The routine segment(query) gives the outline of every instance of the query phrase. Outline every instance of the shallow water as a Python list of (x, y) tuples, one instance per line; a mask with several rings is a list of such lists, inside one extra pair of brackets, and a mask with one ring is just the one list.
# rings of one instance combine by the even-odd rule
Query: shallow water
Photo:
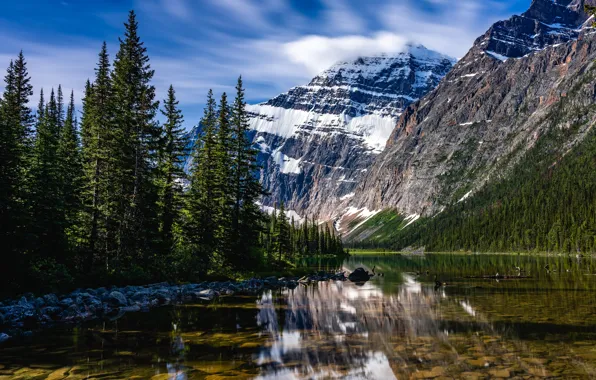
[[(191, 379), (255, 378), (264, 379), (356, 378), (377, 379), (440, 378), (596, 378), (596, 260), (561, 257), (535, 257), (511, 255), (442, 255), (401, 256), (400, 255), (352, 257), (343, 262), (321, 260), (305, 263), (318, 269), (343, 268), (350, 270), (360, 266), (383, 274), (361, 286), (348, 282), (326, 282), (290, 290), (266, 292), (258, 296), (227, 297), (210, 303), (155, 309), (147, 313), (130, 313), (115, 321), (102, 321), (79, 327), (49, 329), (20, 341), (12, 341), (0, 346), (0, 379), (82, 379), (86, 378)], [(504, 280), (472, 279), (467, 277), (497, 274), (516, 275), (515, 265), (521, 267), (529, 278)], [(435, 290), (434, 276), (448, 285)], [(547, 263), (552, 271), (543, 269)]]

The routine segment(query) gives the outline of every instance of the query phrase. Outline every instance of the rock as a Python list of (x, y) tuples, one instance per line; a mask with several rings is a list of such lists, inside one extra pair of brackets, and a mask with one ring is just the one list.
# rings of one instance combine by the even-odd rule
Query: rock
[(362, 268), (357, 268), (348, 276), (349, 280), (353, 282), (364, 282), (368, 281), (371, 277), (371, 275), (366, 271)]
[(121, 310), (125, 312), (137, 312), (141, 310), (141, 307), (138, 305), (134, 305), (130, 306), (122, 307)]
[(117, 291), (112, 291), (109, 295), (107, 299), (109, 305), (119, 307), (124, 307), (128, 305), (128, 303), (126, 297), (121, 292)]
[(25, 307), (31, 307), (31, 305), (27, 299), (27, 298), (23, 296), (18, 302), (18, 306)]
[(58, 320), (59, 318), (60, 313), (64, 310), (60, 307), (56, 306), (46, 306), (40, 310), (42, 316), (47, 316), (49, 320)]
[(65, 308), (67, 308), (74, 304), (74, 302), (72, 298), (65, 298), (60, 301), (60, 305), (64, 307)]
[(508, 378), (512, 375), (510, 375), (510, 371), (506, 369), (493, 369), (495, 370), (490, 370), (489, 373), (493, 378)]
[(4, 333), (0, 333), (0, 343), (2, 343), (10, 339), (11, 337), (8, 335)]
[(216, 293), (214, 290), (210, 289), (206, 289), (197, 293), (197, 298), (210, 301), (214, 299), (216, 295)]
[(46, 305), (51, 306), (56, 306), (60, 303), (59, 299), (55, 294), (51, 293), (43, 296), (43, 298), (45, 302)]

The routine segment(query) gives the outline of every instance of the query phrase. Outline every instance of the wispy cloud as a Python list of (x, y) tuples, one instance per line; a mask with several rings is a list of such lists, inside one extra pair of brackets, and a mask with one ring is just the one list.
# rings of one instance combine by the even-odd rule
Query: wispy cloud
[[(207, 90), (212, 87), (217, 93), (233, 91), (236, 77), (242, 73), (247, 85), (247, 94), (251, 102), (263, 101), (293, 86), (305, 83), (313, 76), (338, 61), (351, 59), (357, 56), (399, 52), (406, 42), (413, 41), (452, 56), (460, 57), (468, 50), (474, 39), (485, 31), (493, 22), (527, 6), (530, 0), (399, 0), (312, 0), (299, 2), (286, 0), (132, 0), (139, 17), (142, 38), (146, 43), (156, 74), (154, 80), (161, 100), (170, 84), (175, 86), (189, 126), (198, 120)], [(20, 11), (20, 2), (3, 2), (0, 6), (0, 70), (22, 48), (26, 54), (35, 89), (56, 87), (60, 82), (67, 92), (72, 87), (80, 100), (86, 78), (93, 77), (98, 52), (103, 40), (107, 40), (112, 58), (117, 48), (117, 36), (121, 35), (128, 7), (119, 2), (109, 2), (100, 8), (83, 2), (68, 2), (68, 6), (55, 9), (41, 0), (23, 0), (38, 12), (26, 15)], [(77, 22), (78, 28), (72, 28), (72, 21)]]
[(305, 67), (311, 75), (317, 74), (337, 62), (349, 60), (364, 56), (376, 55), (382, 53), (396, 53), (402, 51), (408, 41), (402, 35), (384, 32), (380, 32), (371, 37), (366, 37), (354, 35), (350, 36), (338, 37), (309, 36), (290, 42), (283, 44), (283, 50), (288, 59)]

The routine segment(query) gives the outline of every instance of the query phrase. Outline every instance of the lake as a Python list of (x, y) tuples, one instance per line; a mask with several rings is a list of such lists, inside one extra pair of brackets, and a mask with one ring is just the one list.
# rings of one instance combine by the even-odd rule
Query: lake
[[(77, 327), (70, 326), (48, 329), (27, 338), (7, 342), (0, 347), (0, 379), (122, 379), (224, 379), (233, 378), (288, 379), (335, 378), (352, 379), (469, 378), (596, 378), (596, 263), (594, 259), (558, 256), (428, 254), (423, 255), (353, 256), (342, 261), (333, 259), (303, 260), (302, 264), (321, 270), (366, 268), (380, 274), (363, 285), (346, 282), (324, 282), (282, 291), (268, 291), (258, 296), (239, 296), (225, 297), (213, 302), (155, 309), (147, 313), (130, 313), (115, 321), (100, 321)], [(531, 278), (493, 279), (471, 278), (498, 274), (516, 277), (520, 274)], [(448, 285), (436, 288), (435, 277)]]

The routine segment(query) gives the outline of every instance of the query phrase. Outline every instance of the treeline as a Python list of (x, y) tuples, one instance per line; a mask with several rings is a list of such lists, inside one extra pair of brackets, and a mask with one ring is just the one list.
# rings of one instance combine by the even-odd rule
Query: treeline
[(336, 236), (334, 231), (325, 223), (321, 225), (315, 220), (310, 220), (307, 218), (300, 224), (296, 223), (293, 217), (288, 219), (285, 212), (284, 204), (282, 203), (278, 211), (276, 208), (271, 215), (268, 228), (262, 236), (262, 245), (265, 247), (268, 257), (275, 258), (280, 262), (285, 258), (290, 260), (300, 256), (331, 255), (341, 255), (345, 254), (340, 236)]
[[(284, 244), (289, 235), (292, 240), (297, 226), (284, 230), (285, 212), (271, 219), (261, 212), (257, 202), (263, 191), (258, 179), (257, 153), (247, 135), (248, 124), (242, 80), (238, 80), (234, 101), (229, 103), (225, 92), (217, 104), (210, 90), (202, 121), (202, 134), (191, 152), (187, 151), (182, 115), (172, 85), (160, 109), (152, 82), (153, 75), (146, 49), (139, 37), (135, 14), (131, 10), (116, 57), (111, 63), (105, 42), (101, 48), (93, 80), (86, 83), (80, 120), (75, 110), (73, 93), (66, 103), (61, 86), (47, 94), (40, 90), (38, 107), (35, 113), (27, 106), (33, 91), (23, 52), (10, 64), (5, 77), (5, 88), (0, 103), (0, 243), (2, 247), (1, 283), (4, 289), (20, 290), (44, 285), (103, 284), (120, 281), (137, 282), (166, 279), (195, 280), (213, 272), (229, 275), (241, 271), (252, 270), (311, 251), (309, 239), (295, 240), (290, 248)], [(189, 177), (183, 171), (182, 158), (191, 153), (194, 163)], [(157, 112), (163, 113), (164, 123), (157, 122)]]
[(383, 246), (401, 249), (412, 246), (424, 246), (427, 251), (452, 251), (517, 252), (521, 251), (536, 252), (596, 253), (596, 131), (592, 128), (581, 143), (567, 153), (557, 153), (557, 148), (577, 135), (580, 125), (566, 129), (554, 128), (542, 137), (505, 179), (494, 181), (466, 201), (453, 205), (434, 217), (422, 219), (416, 224), (402, 230), (398, 229), (377, 231), (374, 236), (382, 236), (382, 240), (373, 238), (354, 244), (360, 247)]

